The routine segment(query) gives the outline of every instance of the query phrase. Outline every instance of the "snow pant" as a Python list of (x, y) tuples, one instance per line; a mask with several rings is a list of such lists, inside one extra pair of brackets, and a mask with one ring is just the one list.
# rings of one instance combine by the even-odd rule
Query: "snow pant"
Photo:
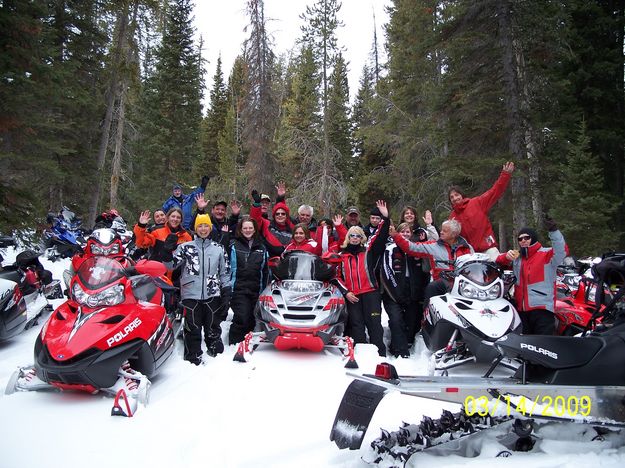
[(443, 295), (450, 291), (454, 284), (444, 279), (439, 279), (429, 283), (426, 287), (424, 293), (424, 297), (423, 306), (426, 307), (429, 303), (430, 298), (433, 297)]
[(204, 337), (207, 348), (207, 353), (212, 356), (223, 352), (224, 347), (221, 338), (221, 329), (220, 325), (223, 320), (223, 314), (220, 297), (215, 297), (207, 300), (197, 301), (199, 300), (186, 299), (181, 302), (184, 308), (184, 359), (198, 365), (201, 361), (202, 352), (201, 348), (202, 334), (202, 328), (204, 331)]
[(259, 294), (249, 294), (237, 291), (233, 295), (230, 302), (230, 307), (233, 312), (233, 317), (229, 332), (229, 344), (234, 344), (242, 341), (247, 333), (254, 330), (255, 324), (254, 310), (258, 300)]
[(383, 339), (383, 329), (381, 323), (381, 299), (379, 291), (375, 290), (367, 293), (357, 295), (359, 301), (355, 303), (347, 301), (348, 323), (347, 335), (351, 337), (355, 343), (367, 343), (366, 331), (369, 335), (370, 342), (378, 347), (378, 352), (380, 356), (386, 356), (386, 348)]
[(519, 311), (519, 315), (522, 323), (523, 334), (548, 335), (554, 335), (556, 327), (555, 321), (556, 319), (553, 312), (543, 309), (535, 309), (537, 310), (523, 311)]
[(414, 342), (416, 333), (420, 330), (420, 326), (423, 315), (423, 308), (422, 303), (418, 301), (414, 301), (404, 304), (397, 303), (386, 294), (383, 294), (382, 298), (385, 310), (389, 318), (389, 326), (391, 333), (391, 337), (390, 352), (396, 356), (409, 356), (409, 348)]

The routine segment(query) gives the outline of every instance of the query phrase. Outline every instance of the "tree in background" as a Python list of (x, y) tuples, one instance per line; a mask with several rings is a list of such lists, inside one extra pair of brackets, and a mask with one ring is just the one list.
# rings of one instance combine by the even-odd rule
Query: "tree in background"
[(612, 217), (619, 207), (616, 198), (604, 191), (603, 173), (599, 156), (590, 152), (590, 139), (587, 133), (586, 124), (582, 121), (579, 125), (577, 139), (570, 144), (566, 158), (560, 166), (560, 175), (557, 193), (550, 213), (564, 234), (572, 255), (580, 256), (589, 255), (600, 255), (617, 246), (619, 240), (613, 229)]
[(247, 11), (250, 21), (249, 25), (250, 35), (244, 44), (244, 58), (247, 66), (246, 75), (246, 92), (241, 114), (243, 125), (242, 144), (247, 154), (246, 173), (250, 187), (266, 193), (274, 186), (274, 135), (277, 124), (278, 107), (273, 90), (273, 66), (275, 57), (272, 51), (269, 37), (266, 28), (263, 0), (248, 0)]
[(226, 116), (228, 112), (228, 92), (226, 84), (223, 77), (221, 56), (219, 56), (213, 78), (213, 85), (210, 92), (210, 97), (209, 108), (206, 116), (202, 122), (202, 133), (201, 137), (202, 151), (201, 165), (204, 167), (207, 174), (217, 175), (219, 159), (218, 142), (219, 135), (223, 130), (226, 124)]

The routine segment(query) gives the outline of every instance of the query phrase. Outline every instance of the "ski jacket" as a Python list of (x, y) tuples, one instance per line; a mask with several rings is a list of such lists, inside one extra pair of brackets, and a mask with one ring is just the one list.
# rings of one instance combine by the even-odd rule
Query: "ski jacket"
[(152, 248), (148, 258), (155, 260), (160, 260), (165, 250), (165, 241), (170, 234), (175, 234), (177, 237), (177, 245), (193, 240), (192, 239), (191, 235), (185, 230), (181, 228), (174, 232), (167, 224), (150, 232), (146, 229), (147, 225), (136, 224), (133, 229), (133, 233), (135, 234), (137, 247), (142, 248)]
[(553, 312), (555, 307), (556, 273), (557, 268), (562, 262), (566, 255), (565, 239), (560, 231), (548, 232), (553, 248), (544, 248), (538, 241), (527, 248), (527, 257), (520, 256), (511, 263), (506, 257), (506, 253), (501, 254), (496, 258), (497, 263), (505, 267), (512, 265), (516, 279), (514, 295), (518, 310), (527, 311), (538, 309), (545, 309)]
[(498, 179), (489, 190), (476, 197), (463, 199), (459, 204), (454, 205), (448, 219), (454, 219), (460, 222), (462, 227), (461, 234), (469, 244), (473, 246), (476, 252), (484, 252), (490, 248), (498, 246), (491, 223), (488, 218), (488, 212), (501, 197), (505, 191), (511, 177), (511, 173), (502, 171)]
[(268, 257), (267, 250), (260, 239), (256, 240), (252, 240), (251, 245), (246, 239), (238, 238), (234, 238), (230, 245), (231, 284), (233, 295), (238, 293), (258, 295), (263, 290), (267, 283), (269, 274), (267, 261)]
[(431, 275), (423, 270), (423, 265), (424, 259), (411, 257), (407, 255), (394, 243), (387, 244), (383, 255), (380, 273), (380, 279), (385, 293), (394, 301), (400, 304), (406, 304), (417, 301), (423, 300), (425, 288), (429, 282)]
[(436, 241), (431, 241), (416, 243), (406, 240), (397, 233), (393, 236), (393, 240), (400, 249), (410, 256), (429, 259), (432, 270), (431, 272), (433, 280), (439, 279), (441, 272), (447, 270), (454, 270), (453, 262), (462, 255), (475, 253), (472, 247), (464, 238), (458, 237), (457, 242), (452, 246), (440, 239)]
[(293, 240), (284, 248), (284, 253), (291, 250), (296, 250), (303, 251), (320, 256), (322, 252), (321, 251), (321, 244), (312, 239), (306, 239), (304, 242), (298, 243)]
[(375, 268), (381, 255), (383, 254), (385, 246), (389, 233), (389, 218), (383, 217), (375, 234), (370, 237), (366, 245), (354, 253), (344, 249), (338, 253), (327, 252), (322, 258), (331, 263), (338, 263), (338, 269), (335, 282), (344, 295), (350, 292), (358, 295), (374, 291), (378, 288), (378, 284), (375, 273)]
[(180, 283), (181, 299), (207, 300), (214, 297), (230, 296), (230, 267), (222, 246), (207, 238), (196, 237), (196, 239), (179, 245), (173, 254), (173, 260), (164, 264), (171, 269), (180, 269)]
[(172, 195), (163, 203), (162, 209), (166, 214), (172, 208), (179, 208), (182, 210), (183, 214), (182, 226), (186, 229), (190, 229), (193, 225), (194, 216), (193, 215), (192, 210), (196, 195), (204, 193), (204, 187), (199, 186), (190, 193), (177, 198)]
[(287, 214), (285, 225), (278, 225), (275, 221), (271, 221), (262, 217), (261, 206), (254, 203), (251, 207), (250, 212), (250, 217), (256, 220), (259, 227), (259, 231), (266, 243), (268, 249), (271, 255), (279, 255), (284, 251), (284, 247), (291, 242), (293, 225), (289, 216), (289, 210), (286, 204), (282, 203), (276, 203), (272, 210), (272, 215), (279, 209), (285, 210)]

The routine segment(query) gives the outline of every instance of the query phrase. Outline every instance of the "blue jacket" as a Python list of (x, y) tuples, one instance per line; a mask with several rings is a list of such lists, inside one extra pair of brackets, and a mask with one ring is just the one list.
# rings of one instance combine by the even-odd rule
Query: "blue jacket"
[(193, 215), (192, 210), (195, 196), (198, 194), (204, 193), (204, 187), (199, 186), (189, 194), (181, 196), (182, 200), (182, 203), (172, 195), (170, 198), (165, 201), (162, 207), (163, 211), (166, 213), (172, 208), (180, 208), (183, 213), (183, 219), (182, 224), (184, 228), (188, 230), (192, 227)]

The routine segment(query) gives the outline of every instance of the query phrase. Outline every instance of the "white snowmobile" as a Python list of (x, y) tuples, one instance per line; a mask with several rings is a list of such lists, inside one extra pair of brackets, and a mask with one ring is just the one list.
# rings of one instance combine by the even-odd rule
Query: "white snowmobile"
[(499, 355), (494, 345), (496, 340), (513, 331), (520, 332), (521, 322), (516, 309), (504, 296), (506, 288), (503, 278), (503, 271), (484, 254), (478, 253), (459, 257), (456, 261), (454, 271), (448, 274), (454, 278), (453, 288), (445, 295), (432, 297), (424, 313), (422, 335), (427, 348), (433, 352), (434, 370), (445, 374), (448, 369), (472, 362), (490, 362)]

